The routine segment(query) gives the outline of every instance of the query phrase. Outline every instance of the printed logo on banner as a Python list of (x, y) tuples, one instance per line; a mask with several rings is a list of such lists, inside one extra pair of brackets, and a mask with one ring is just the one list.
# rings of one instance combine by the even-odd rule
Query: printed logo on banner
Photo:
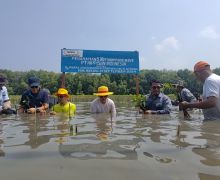
[(63, 52), (63, 56), (70, 57), (83, 57), (83, 50), (78, 50), (64, 49)]

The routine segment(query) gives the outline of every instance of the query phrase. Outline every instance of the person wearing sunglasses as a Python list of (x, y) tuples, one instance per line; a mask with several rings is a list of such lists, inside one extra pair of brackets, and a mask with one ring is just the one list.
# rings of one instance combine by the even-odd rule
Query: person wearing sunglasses
[(21, 97), (20, 104), (19, 112), (24, 112), (29, 113), (31, 114), (40, 112), (41, 113), (45, 113), (48, 108), (49, 108), (49, 104), (48, 102), (49, 96), (48, 92), (40, 87), (40, 82), (39, 78), (35, 77), (30, 77), (28, 80), (29, 89), (24, 92)]
[(115, 118), (116, 116), (116, 110), (114, 101), (109, 98), (108, 96), (113, 94), (113, 92), (109, 92), (109, 90), (107, 86), (100, 86), (97, 93), (95, 93), (93, 94), (99, 97), (92, 101), (91, 106), (90, 108), (92, 113), (110, 113), (112, 118)]
[(212, 72), (212, 71), (208, 62), (202, 61), (198, 61), (194, 66), (194, 73), (197, 79), (203, 83), (203, 88), (202, 101), (192, 102), (188, 102), (184, 101), (180, 104), (183, 109), (191, 108), (195, 108), (202, 109), (203, 111), (204, 116), (204, 120), (220, 120), (220, 76)]
[(152, 80), (151, 83), (151, 92), (149, 96), (147, 97), (146, 95), (146, 101), (144, 101), (142, 105), (140, 107), (142, 110), (144, 114), (169, 114), (171, 110), (172, 105), (171, 102), (170, 98), (163, 93), (161, 91), (162, 84), (158, 81), (156, 80)]
[(56, 113), (61, 113), (65, 115), (67, 115), (73, 117), (76, 113), (76, 105), (70, 102), (69, 103), (69, 99), (70, 95), (69, 95), (67, 90), (64, 88), (59, 88), (56, 94), (54, 95), (56, 95), (58, 99), (58, 103), (54, 105), (51, 109), (51, 110), (50, 114), (53, 115), (58, 114)]

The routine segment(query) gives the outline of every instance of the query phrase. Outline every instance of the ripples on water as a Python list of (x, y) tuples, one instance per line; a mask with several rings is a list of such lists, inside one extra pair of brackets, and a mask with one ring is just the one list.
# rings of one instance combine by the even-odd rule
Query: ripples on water
[[(35, 161), (41, 161), (38, 163), (49, 165), (43, 168), (48, 170), (56, 164), (62, 163), (59, 168), (64, 168), (71, 161), (71, 167), (82, 168), (75, 173), (79, 179), (84, 179), (88, 172), (81, 176), (82, 169), (90, 168), (94, 166), (93, 159), (96, 163), (94, 170), (105, 169), (106, 163), (111, 162), (123, 169), (125, 174), (134, 173), (139, 173), (136, 179), (154, 178), (161, 179), (220, 179), (220, 122), (216, 121), (202, 122), (203, 118), (200, 111), (190, 112), (191, 116), (191, 120), (184, 120), (182, 112), (174, 110), (171, 115), (144, 115), (137, 113), (138, 111), (129, 104), (117, 104), (117, 109), (118, 115), (116, 120), (112, 120), (107, 114), (97, 115), (91, 115), (89, 112), (89, 102), (77, 103), (77, 115), (73, 118), (69, 118), (64, 116), (34, 115), (23, 114), (15, 116), (0, 116), (0, 180), (13, 179), (17, 175), (11, 175), (7, 170), (14, 165), (14, 171), (20, 166), (25, 169), (29, 167), (30, 174), (21, 176), (21, 179), (32, 178)], [(132, 174), (127, 177), (121, 172), (111, 167), (111, 171), (115, 174), (115, 179), (133, 179)], [(39, 173), (38, 177), (50, 179), (59, 179), (58, 176), (47, 175)], [(65, 168), (67, 172), (64, 177), (71, 176), (74, 168), (69, 169)], [(100, 179), (99, 175), (91, 175), (90, 179)], [(77, 165), (73, 163), (77, 161)], [(91, 166), (87, 165), (91, 162)], [(12, 166), (11, 162), (14, 162)]]

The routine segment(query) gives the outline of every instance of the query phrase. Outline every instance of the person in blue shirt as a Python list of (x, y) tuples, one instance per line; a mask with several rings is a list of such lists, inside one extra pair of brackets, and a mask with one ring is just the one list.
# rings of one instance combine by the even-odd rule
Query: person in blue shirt
[(40, 80), (36, 77), (30, 77), (28, 80), (28, 84), (30, 88), (23, 93), (20, 101), (20, 105), (19, 112), (26, 112), (31, 114), (34, 113), (39, 113), (37, 112), (45, 113), (48, 108), (49, 108), (49, 104), (48, 102), (49, 96), (48, 92), (40, 87)]
[(196, 97), (192, 94), (192, 92), (185, 87), (184, 86), (184, 82), (180, 81), (176, 84), (173, 85), (175, 85), (178, 98), (179, 103), (180, 102), (184, 101), (191, 102), (197, 102), (197, 101)]
[(156, 80), (152, 80), (151, 83), (151, 92), (149, 96), (147, 98), (146, 96), (146, 101), (144, 101), (140, 108), (142, 109), (144, 114), (170, 114), (172, 105), (171, 102), (170, 98), (163, 93), (161, 91), (162, 84), (158, 81)]
[[(190, 103), (197, 102), (197, 100), (195, 96), (193, 95), (191, 91), (184, 86), (184, 82), (183, 81), (179, 81), (177, 84), (173, 84), (174, 88), (175, 87), (177, 94), (177, 100), (175, 102), (176, 105), (179, 105), (179, 103), (185, 101)], [(180, 112), (182, 110), (180, 105), (179, 108)]]

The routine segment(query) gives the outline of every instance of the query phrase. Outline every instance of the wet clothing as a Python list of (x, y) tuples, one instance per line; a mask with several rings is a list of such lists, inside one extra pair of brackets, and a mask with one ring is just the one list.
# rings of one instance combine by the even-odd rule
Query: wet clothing
[(8, 95), (7, 88), (4, 86), (2, 86), (0, 90), (0, 114), (15, 114), (17, 113), (16, 110), (12, 109), (9, 107), (8, 107), (5, 109), (3, 109), (4, 103), (10, 100)]
[(196, 102), (197, 100), (195, 96), (186, 88), (184, 87), (179, 94), (179, 100), (180, 102), (184, 101), (189, 102)]
[(63, 113), (71, 116), (75, 115), (76, 111), (76, 105), (70, 102), (68, 102), (64, 105), (62, 105), (59, 103), (57, 104), (52, 107), (52, 111), (55, 111), (57, 113)]
[(111, 113), (112, 117), (114, 117), (115, 119), (116, 115), (116, 110), (114, 102), (109, 98), (106, 99), (106, 103), (104, 104), (101, 103), (99, 98), (96, 98), (96, 99), (92, 101), (91, 106), (91, 112), (94, 113)]
[(42, 89), (41, 88), (37, 94), (33, 94), (30, 89), (29, 89), (25, 91), (22, 96), (20, 101), (20, 105), (26, 110), (30, 108), (35, 108), (35, 107), (37, 108), (42, 106), (42, 105), (46, 103), (48, 104), (48, 101), (49, 97), (48, 92)]
[(157, 96), (149, 95), (149, 97), (146, 97), (146, 101), (144, 102), (144, 106), (143, 104), (145, 110), (151, 110), (156, 111), (157, 114), (169, 114), (171, 110), (172, 105), (171, 102), (170, 98), (169, 97), (162, 93), (161, 93)]
[(0, 112), (2, 110), (4, 103), (5, 102), (9, 100), (8, 91), (7, 93), (7, 88), (5, 86), (1, 86), (3, 87), (0, 89)]
[(217, 119), (220, 120), (220, 76), (217, 75), (213, 73), (206, 79), (203, 85), (203, 100), (205, 100), (209, 97), (213, 96), (217, 98), (218, 99), (218, 103), (216, 107), (209, 108), (207, 109), (203, 109), (204, 117), (205, 119), (209, 119), (213, 120)]

